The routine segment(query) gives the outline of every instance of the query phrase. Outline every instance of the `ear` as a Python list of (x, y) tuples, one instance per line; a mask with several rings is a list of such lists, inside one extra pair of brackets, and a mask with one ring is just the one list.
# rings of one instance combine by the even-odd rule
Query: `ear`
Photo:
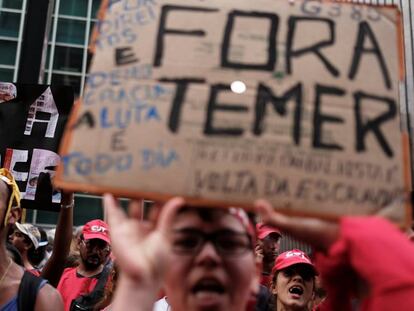
[(9, 225), (13, 225), (20, 220), (22, 213), (22, 211), (20, 207), (13, 207), (8, 215), (7, 224)]

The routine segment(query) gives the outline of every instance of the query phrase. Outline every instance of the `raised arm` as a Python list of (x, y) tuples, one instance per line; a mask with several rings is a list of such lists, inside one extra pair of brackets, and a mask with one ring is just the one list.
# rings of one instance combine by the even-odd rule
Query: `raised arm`
[(275, 211), (275, 210), (270, 203), (264, 200), (258, 200), (255, 205), (257, 211), (263, 219), (263, 222), (267, 223), (278, 228), (284, 232), (311, 245), (316, 249), (324, 252), (328, 250), (333, 243), (338, 239), (339, 233), (339, 227), (338, 223), (326, 221), (314, 218), (307, 218), (286, 216)]
[(52, 254), (42, 271), (41, 276), (49, 281), (52, 286), (57, 287), (61, 276), (64, 269), (64, 265), (69, 253), (72, 236), (73, 224), (73, 218), (74, 196), (73, 192), (62, 192), (62, 207), (59, 214), (58, 222), (56, 228), (53, 250)]

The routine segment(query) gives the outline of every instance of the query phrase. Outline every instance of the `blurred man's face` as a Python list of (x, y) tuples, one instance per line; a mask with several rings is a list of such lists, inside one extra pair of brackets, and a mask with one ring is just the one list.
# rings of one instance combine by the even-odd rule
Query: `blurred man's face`
[(93, 239), (85, 240), (82, 235), (78, 241), (79, 248), (80, 254), (81, 259), (86, 269), (91, 271), (97, 269), (101, 265), (105, 263), (110, 253), (110, 247), (106, 241), (99, 239)]
[(274, 261), (279, 254), (280, 246), (280, 236), (276, 233), (271, 233), (262, 240), (261, 240), (263, 252), (263, 257), (264, 261)]
[(172, 248), (172, 253), (167, 269), (165, 284), (166, 293), (173, 310), (213, 310), (217, 311), (244, 310), (254, 287), (258, 284), (258, 273), (251, 239), (248, 235), (245, 228), (237, 218), (226, 211), (216, 210), (211, 213), (211, 219), (202, 218), (196, 210), (189, 210), (178, 214), (172, 228), (171, 238)]

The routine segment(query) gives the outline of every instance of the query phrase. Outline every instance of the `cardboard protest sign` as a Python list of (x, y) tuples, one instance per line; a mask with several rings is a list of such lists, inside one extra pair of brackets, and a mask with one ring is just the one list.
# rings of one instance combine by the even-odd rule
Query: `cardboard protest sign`
[[(394, 7), (375, 7), (314, 1), (289, 1), (257, 0), (253, 1), (191, 0), (129, 1), (112, 1), (98, 27), (99, 34), (95, 43), (95, 54), (84, 98), (71, 119), (62, 149), (63, 165), (58, 168), (57, 184), (62, 187), (95, 192), (110, 191), (120, 195), (162, 200), (178, 194), (195, 204), (251, 206), (256, 198), (266, 198), (286, 212), (324, 216), (376, 213), (407, 189), (409, 180), (404, 141), (399, 126), (398, 94), (401, 56), (399, 46), (400, 35), (398, 10)], [(406, 218), (406, 209), (400, 205), (399, 210)]]
[(45, 206), (40, 206), (34, 202), (39, 178), (42, 173), (48, 173), (53, 177), (60, 158), (57, 152), (59, 145), (73, 102), (73, 91), (71, 87), (6, 83), (0, 82), (0, 165), (10, 170), (14, 176), (21, 191), (23, 208), (46, 209), (59, 209), (60, 193), (55, 191), (50, 200), (55, 205)]

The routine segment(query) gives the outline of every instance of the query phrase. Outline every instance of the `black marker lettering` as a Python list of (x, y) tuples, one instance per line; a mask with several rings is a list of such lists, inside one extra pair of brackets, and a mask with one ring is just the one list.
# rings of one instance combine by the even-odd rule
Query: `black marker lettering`
[(334, 123), (342, 123), (345, 121), (343, 119), (335, 116), (323, 114), (321, 113), (322, 95), (342, 96), (345, 94), (344, 90), (334, 87), (323, 86), (317, 84), (315, 88), (316, 92), (315, 99), (315, 108), (313, 119), (313, 147), (317, 148), (333, 150), (343, 150), (343, 147), (337, 144), (333, 143), (328, 144), (322, 141), (323, 136), (322, 129), (322, 125), (327, 122)]
[(185, 6), (167, 5), (163, 5), (161, 11), (160, 22), (158, 32), (156, 44), (155, 54), (154, 61), (154, 67), (161, 67), (164, 48), (164, 35), (168, 34), (181, 35), (194, 36), (198, 36), (202, 37), (205, 36), (205, 31), (200, 29), (196, 30), (188, 30), (170, 29), (166, 28), (166, 23), (168, 14), (172, 11), (189, 11), (190, 13), (195, 11), (209, 13), (218, 11), (218, 9), (207, 8), (193, 7)]
[[(372, 53), (377, 59), (379, 63), (386, 87), (389, 89), (392, 87), (391, 82), (384, 58), (374, 33), (367, 22), (363, 21), (364, 22), (359, 23), (359, 29), (357, 39), (354, 50), (354, 54), (352, 60), (352, 62), (349, 73), (349, 78), (353, 80), (358, 72), (361, 56), (365, 53)], [(370, 40), (373, 48), (368, 48), (364, 47), (365, 40), (366, 38)]]
[(281, 96), (279, 97), (275, 96), (270, 88), (260, 83), (258, 89), (255, 108), (255, 119), (253, 127), (253, 132), (256, 136), (262, 134), (263, 130), (263, 120), (265, 116), (266, 108), (266, 104), (269, 102), (273, 104), (274, 109), (278, 114), (282, 116), (286, 115), (286, 106), (288, 102), (293, 99), (296, 103), (295, 106), (293, 128), (293, 138), (295, 143), (298, 144), (300, 143), (301, 126), (302, 106), (302, 86), (300, 82), (295, 86), (290, 89)]
[(240, 128), (213, 128), (213, 115), (215, 110), (231, 111), (238, 112), (245, 112), (249, 109), (247, 107), (238, 105), (219, 105), (217, 102), (217, 98), (218, 94), (222, 91), (231, 91), (229, 85), (220, 84), (216, 84), (211, 86), (210, 96), (207, 109), (207, 116), (204, 129), (204, 135), (223, 135), (240, 136), (245, 131)]
[(139, 61), (135, 56), (134, 51), (133, 53), (132, 47), (119, 47), (115, 49), (115, 63), (117, 66), (135, 63)]
[[(307, 53), (313, 53), (320, 59), (327, 69), (333, 76), (338, 77), (340, 73), (339, 72), (320, 51), (322, 48), (327, 47), (335, 43), (335, 30), (334, 23), (332, 20), (324, 18), (308, 17), (290, 17), (288, 22), (289, 28), (287, 37), (286, 52), (286, 67), (288, 74), (292, 74), (292, 58), (301, 56)], [(329, 28), (330, 34), (329, 39), (320, 41), (315, 43), (314, 45), (296, 50), (293, 49), (294, 42), (294, 38), (296, 34), (296, 27), (299, 22), (309, 22), (326, 23)]]
[(181, 112), (181, 108), (185, 98), (186, 93), (188, 86), (188, 84), (193, 83), (205, 83), (205, 80), (201, 79), (191, 78), (186, 79), (160, 79), (159, 82), (167, 82), (165, 83), (171, 82), (176, 83), (177, 87), (171, 108), (168, 126), (171, 132), (175, 133), (178, 131)]
[[(393, 151), (387, 142), (383, 134), (380, 129), (381, 124), (395, 118), (397, 111), (396, 104), (394, 100), (390, 98), (376, 96), (367, 94), (363, 92), (357, 92), (354, 94), (355, 104), (354, 109), (355, 113), (356, 125), (356, 149), (358, 152), (362, 152), (366, 150), (365, 139), (368, 133), (371, 132), (374, 134), (377, 139), (379, 144), (384, 152), (388, 157), (393, 157), (394, 154)], [(362, 102), (364, 99), (373, 100), (377, 101), (382, 102), (388, 106), (388, 111), (380, 115), (373, 119), (364, 122), (361, 113)]]
[[(277, 52), (276, 49), (276, 38), (279, 19), (276, 14), (257, 12), (245, 12), (236, 10), (229, 13), (222, 44), (221, 57), (221, 66), (225, 68), (243, 69), (252, 70), (258, 70), (273, 71), (275, 66)], [(269, 32), (268, 37), (268, 55), (267, 62), (263, 64), (252, 64), (236, 62), (232, 62), (229, 58), (229, 52), (231, 44), (231, 37), (236, 17), (261, 18), (269, 19), (271, 23)]]
[(80, 126), (84, 124), (88, 127), (90, 128), (94, 128), (95, 126), (95, 122), (93, 114), (89, 111), (85, 111), (82, 116), (81, 115), (73, 126), (72, 129), (76, 129), (80, 127)]

